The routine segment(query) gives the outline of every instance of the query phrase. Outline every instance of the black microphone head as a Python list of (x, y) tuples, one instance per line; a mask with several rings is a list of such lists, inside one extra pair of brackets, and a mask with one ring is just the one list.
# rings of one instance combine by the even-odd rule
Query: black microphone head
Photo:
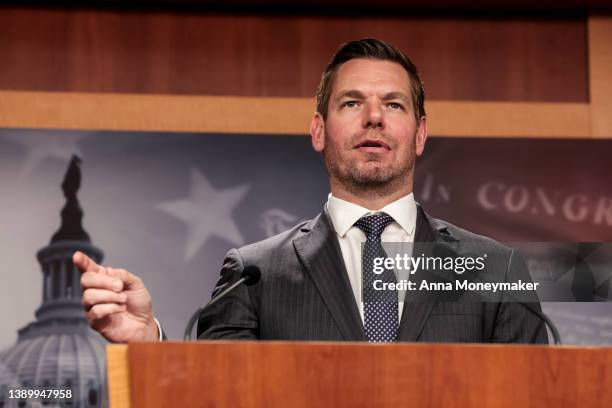
[(241, 278), (245, 278), (244, 284), (248, 286), (250, 286), (256, 284), (259, 280), (261, 276), (261, 270), (256, 266), (250, 265), (252, 266), (248, 266), (242, 271), (241, 276)]

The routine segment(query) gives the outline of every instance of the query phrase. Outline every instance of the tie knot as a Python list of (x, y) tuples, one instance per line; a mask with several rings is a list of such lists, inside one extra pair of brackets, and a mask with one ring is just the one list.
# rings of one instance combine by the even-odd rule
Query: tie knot
[(383, 230), (395, 220), (389, 215), (385, 213), (377, 213), (379, 214), (370, 215), (361, 217), (354, 225), (361, 229), (366, 235), (366, 239), (369, 241), (373, 240), (380, 241)]

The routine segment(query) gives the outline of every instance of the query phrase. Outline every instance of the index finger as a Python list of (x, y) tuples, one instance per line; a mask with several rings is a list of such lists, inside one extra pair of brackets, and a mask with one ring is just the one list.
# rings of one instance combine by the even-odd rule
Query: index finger
[(80, 272), (92, 271), (93, 272), (98, 272), (102, 269), (98, 264), (89, 257), (83, 253), (78, 251), (73, 254), (73, 261), (74, 265), (78, 268)]

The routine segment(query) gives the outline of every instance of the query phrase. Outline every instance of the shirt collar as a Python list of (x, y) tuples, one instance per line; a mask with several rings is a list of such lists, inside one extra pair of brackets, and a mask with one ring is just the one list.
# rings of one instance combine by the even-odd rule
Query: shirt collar
[(359, 218), (365, 215), (384, 212), (391, 216), (408, 235), (412, 235), (415, 228), (417, 210), (413, 192), (387, 205), (378, 211), (372, 211), (353, 203), (341, 199), (334, 196), (330, 193), (328, 197), (327, 208), (333, 225), (336, 232), (339, 236), (343, 237)]

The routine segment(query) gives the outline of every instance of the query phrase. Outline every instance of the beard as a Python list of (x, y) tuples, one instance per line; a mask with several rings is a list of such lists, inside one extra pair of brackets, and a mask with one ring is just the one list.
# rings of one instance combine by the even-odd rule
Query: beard
[[(381, 190), (391, 189), (399, 183), (405, 183), (409, 182), (416, 158), (416, 140), (412, 138), (413, 145), (408, 152), (408, 156), (404, 162), (395, 160), (386, 165), (381, 162), (379, 154), (373, 153), (366, 154), (365, 161), (353, 154), (354, 146), (365, 136), (358, 136), (343, 145), (333, 144), (328, 138), (323, 154), (325, 165), (330, 176), (334, 178), (350, 191), (357, 192), (367, 190)], [(383, 134), (375, 138), (385, 141), (389, 146), (393, 146)]]

